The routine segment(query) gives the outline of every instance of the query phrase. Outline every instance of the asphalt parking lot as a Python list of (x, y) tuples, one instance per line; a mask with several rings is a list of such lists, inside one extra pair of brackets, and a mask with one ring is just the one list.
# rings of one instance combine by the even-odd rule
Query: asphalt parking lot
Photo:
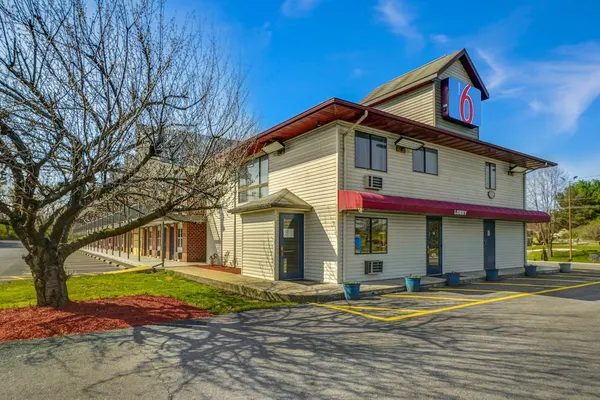
[(535, 399), (597, 399), (600, 392), (600, 271), (576, 271), (570, 274), (545, 275), (533, 280), (513, 278), (494, 284), (484, 282), (449, 290), (435, 290), (414, 294), (401, 293), (349, 302), (328, 303), (327, 307), (310, 305), (257, 310), (211, 318), (85, 335), (0, 344), (2, 398), (13, 399), (83, 398), (120, 399), (339, 399)]
[[(31, 279), (31, 273), (28, 267), (22, 259), (23, 254), (25, 254), (25, 250), (19, 241), (0, 240), (0, 283), (19, 280)], [(66, 259), (65, 266), (66, 270), (73, 276), (84, 275), (91, 275), (118, 270), (115, 266), (111, 265), (99, 260), (90, 257), (78, 251), (74, 253)]]
[(600, 284), (600, 270), (584, 269), (575, 269), (569, 274), (554, 274), (540, 275), (536, 277), (514, 277), (495, 282), (477, 282), (456, 287), (431, 288), (424, 292), (414, 293), (398, 293), (372, 297), (351, 302), (344, 301), (313, 305), (372, 319), (387, 322), (392, 322), (460, 310), (468, 311), (472, 307), (478, 307), (505, 301), (509, 301), (536, 295), (558, 296), (569, 295), (568, 291), (593, 287)]

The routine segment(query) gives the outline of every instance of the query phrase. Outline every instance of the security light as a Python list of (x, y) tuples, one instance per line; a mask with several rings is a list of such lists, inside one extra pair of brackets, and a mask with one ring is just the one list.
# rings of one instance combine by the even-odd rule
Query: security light
[(262, 149), (265, 153), (270, 154), (278, 152), (284, 149), (286, 147), (279, 141), (275, 141), (264, 146)]
[(527, 169), (527, 168), (519, 166), (514, 165), (509, 167), (509, 173), (522, 173), (526, 171)]
[(421, 142), (404, 136), (401, 136), (400, 138), (395, 141), (395, 145), (400, 147), (407, 148), (413, 150), (417, 150), (421, 149), (424, 145), (425, 144)]

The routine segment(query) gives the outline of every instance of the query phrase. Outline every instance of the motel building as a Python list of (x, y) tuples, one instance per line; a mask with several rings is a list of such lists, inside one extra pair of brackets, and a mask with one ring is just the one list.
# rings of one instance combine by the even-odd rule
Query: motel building
[[(335, 283), (351, 281), (362, 282), (405, 277), (410, 274), (426, 275), (519, 267), (526, 263), (526, 222), (549, 222), (547, 213), (526, 210), (525, 181), (527, 172), (557, 164), (484, 141), (480, 135), (486, 129), (481, 124), (482, 104), (490, 95), (465, 49), (442, 57), (375, 88), (359, 104), (333, 97), (257, 135), (257, 152), (250, 157), (226, 206), (195, 221), (171, 222), (161, 234), (156, 229), (158, 223), (142, 228), (141, 239), (130, 238), (129, 243), (143, 243), (138, 251), (154, 255), (160, 247), (158, 235), (168, 239), (167, 258), (203, 262), (209, 259), (241, 267), (243, 275), (271, 280), (301, 279)], [(190, 257), (190, 248), (198, 249)]]

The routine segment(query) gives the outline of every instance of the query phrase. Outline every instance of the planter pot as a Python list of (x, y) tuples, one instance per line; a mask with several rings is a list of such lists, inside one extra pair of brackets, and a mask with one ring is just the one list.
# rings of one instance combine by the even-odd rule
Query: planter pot
[(407, 292), (419, 292), (420, 288), (421, 278), (410, 277), (406, 277), (405, 279), (406, 287)]
[(563, 273), (567, 273), (571, 272), (571, 263), (559, 263), (560, 272)]
[(448, 273), (446, 275), (448, 286), (458, 286), (460, 283), (460, 274), (458, 273)]
[(345, 299), (348, 300), (358, 300), (360, 296), (360, 283), (344, 283), (343, 286)]
[(528, 266), (524, 266), (525, 270), (525, 275), (529, 277), (536, 277), (537, 275), (537, 266), (534, 266), (530, 265)]
[(497, 281), (499, 278), (499, 273), (498, 269), (486, 269), (486, 280), (489, 281)]

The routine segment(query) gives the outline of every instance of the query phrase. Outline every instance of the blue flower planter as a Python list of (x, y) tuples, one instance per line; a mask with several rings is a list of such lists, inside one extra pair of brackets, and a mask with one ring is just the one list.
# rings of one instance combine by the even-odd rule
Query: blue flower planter
[(460, 283), (460, 274), (458, 273), (448, 273), (447, 275), (446, 273), (447, 282), (449, 286), (458, 286)]
[(344, 283), (343, 286), (345, 299), (348, 300), (358, 300), (360, 297), (360, 283)]
[(525, 275), (529, 277), (536, 277), (537, 275), (537, 266), (533, 266), (529, 265), (531, 266), (524, 266), (525, 270)]
[(406, 286), (406, 290), (409, 292), (419, 292), (420, 288), (421, 278), (407, 277), (405, 279)]
[(499, 271), (496, 269), (486, 269), (486, 280), (489, 281), (497, 281), (499, 278)]

